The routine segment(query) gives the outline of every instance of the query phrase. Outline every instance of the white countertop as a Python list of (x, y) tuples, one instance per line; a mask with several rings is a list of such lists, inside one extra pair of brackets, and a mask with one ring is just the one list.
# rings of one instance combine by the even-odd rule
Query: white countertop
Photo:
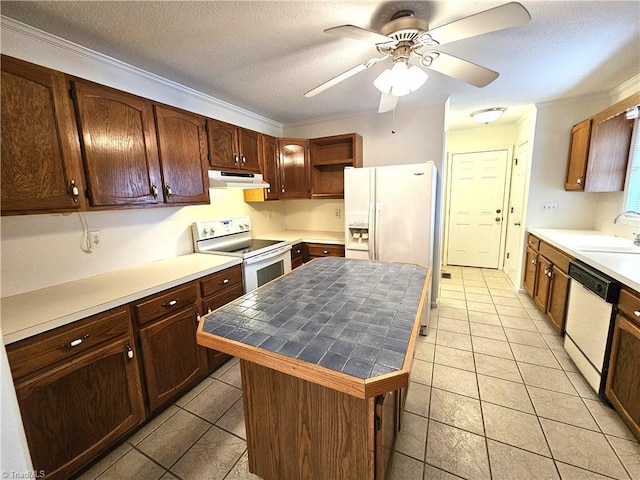
[[(583, 245), (603, 244), (602, 242), (610, 241), (615, 244), (623, 241), (619, 238), (593, 230), (575, 230), (530, 228), (528, 231), (546, 242), (566, 252), (570, 255), (621, 282), (628, 287), (640, 292), (640, 254), (594, 252), (580, 250), (576, 247)], [(628, 243), (632, 241), (625, 239)]]
[(334, 244), (345, 245), (344, 232), (320, 231), (290, 230), (282, 230), (261, 235), (256, 236), (256, 238), (288, 241), (293, 244), (301, 242)]
[(1, 313), (1, 330), (4, 343), (8, 344), (61, 326), (162, 291), (241, 263), (242, 259), (226, 256), (199, 254), (190, 254), (123, 269), (0, 299)]

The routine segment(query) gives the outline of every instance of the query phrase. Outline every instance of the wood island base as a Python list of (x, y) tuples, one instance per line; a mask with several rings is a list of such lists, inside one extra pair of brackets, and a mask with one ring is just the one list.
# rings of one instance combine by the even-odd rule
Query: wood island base
[(387, 472), (398, 422), (399, 393), (395, 392), (366, 399), (359, 398), (244, 360), (240, 360), (249, 465), (250, 471), (266, 480), (296, 479), (329, 480), (385, 479)]

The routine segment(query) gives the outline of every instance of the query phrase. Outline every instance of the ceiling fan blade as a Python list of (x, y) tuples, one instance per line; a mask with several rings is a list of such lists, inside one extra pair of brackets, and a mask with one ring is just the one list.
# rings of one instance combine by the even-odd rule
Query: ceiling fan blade
[(309, 91), (304, 94), (304, 97), (310, 98), (339, 83), (369, 68), (387, 57), (386, 55), (384, 56), (370, 59), (338, 75), (325, 82)]
[(424, 57), (431, 57), (433, 59), (430, 65), (422, 64), (433, 70), (446, 75), (463, 81), (480, 88), (485, 86), (492, 82), (499, 76), (498, 72), (486, 68), (443, 52), (434, 52), (424, 53)]
[(511, 2), (452, 22), (428, 31), (429, 36), (440, 45), (475, 36), (525, 24), (529, 22), (531, 17), (526, 8), (519, 3), (515, 2)]
[(384, 113), (393, 110), (396, 106), (398, 101), (398, 97), (388, 94), (382, 93), (380, 99), (379, 107), (378, 109), (378, 113)]
[(376, 44), (393, 43), (397, 43), (391, 38), (374, 31), (351, 25), (341, 25), (324, 30), (324, 32), (340, 36), (368, 42)]

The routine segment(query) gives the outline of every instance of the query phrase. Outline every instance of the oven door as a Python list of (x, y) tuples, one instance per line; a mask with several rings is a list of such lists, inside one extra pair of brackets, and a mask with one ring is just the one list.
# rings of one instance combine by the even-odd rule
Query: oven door
[(291, 271), (291, 245), (285, 245), (285, 246), (245, 259), (243, 264), (244, 272), (244, 282), (245, 294), (276, 278)]

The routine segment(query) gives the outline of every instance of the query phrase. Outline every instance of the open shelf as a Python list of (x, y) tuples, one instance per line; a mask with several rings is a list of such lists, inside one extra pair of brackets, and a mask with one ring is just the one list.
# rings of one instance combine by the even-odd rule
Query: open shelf
[(310, 140), (311, 188), (311, 198), (344, 198), (344, 168), (348, 166), (362, 167), (362, 137), (355, 133), (351, 133), (314, 139)]

